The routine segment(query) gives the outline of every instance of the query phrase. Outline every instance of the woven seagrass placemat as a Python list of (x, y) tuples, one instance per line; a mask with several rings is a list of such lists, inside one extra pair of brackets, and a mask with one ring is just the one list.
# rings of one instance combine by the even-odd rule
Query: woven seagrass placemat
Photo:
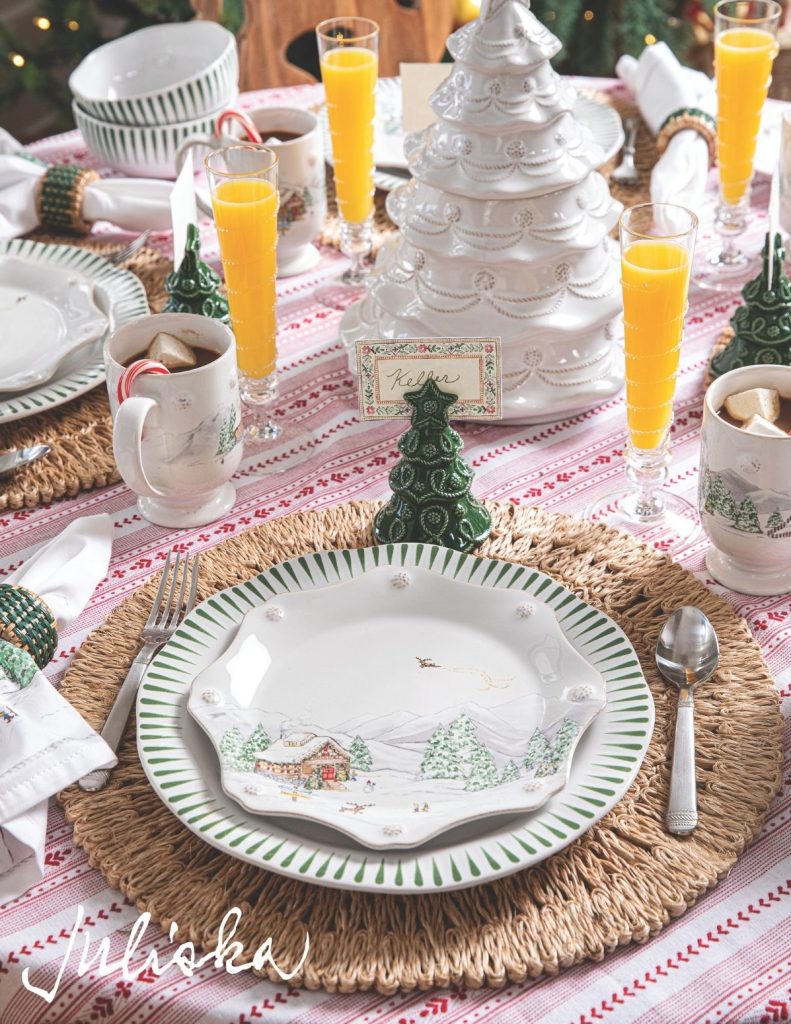
[[(446, 894), (402, 896), (347, 892), (293, 880), (234, 859), (203, 842), (162, 804), (146, 780), (136, 749), (134, 722), (128, 724), (110, 784), (96, 795), (71, 787), (59, 795), (77, 841), (108, 880), (166, 928), (178, 921), (179, 937), (213, 949), (220, 920), (232, 905), (244, 910), (238, 938), (245, 943), (245, 961), (268, 935), (273, 937), (273, 956), (283, 970), (290, 970), (302, 956), (305, 929), (310, 933), (310, 955), (293, 984), (344, 992), (375, 988), (383, 993), (456, 984), (475, 987), (521, 981), (589, 959), (598, 960), (621, 944), (646, 941), (719, 881), (758, 832), (782, 776), (782, 725), (777, 695), (758, 647), (741, 617), (690, 573), (626, 535), (585, 521), (536, 509), (490, 504), (495, 529), (479, 554), (516, 561), (543, 570), (613, 618), (626, 632), (639, 654), (656, 706), (656, 727), (643, 766), (625, 798), (586, 834), (540, 865), (493, 883)], [(667, 614), (685, 603), (703, 608), (718, 632), (722, 657), (719, 672), (696, 690), (696, 740), (700, 825), (690, 838), (672, 837), (663, 826), (668, 790), (675, 696), (657, 676), (652, 651)], [(350, 503), (334, 508), (290, 515), (256, 527), (204, 554), (201, 560), (199, 597), (242, 581), (277, 562), (313, 551), (370, 545), (374, 503)], [(132, 659), (159, 580), (153, 579), (118, 607), (81, 647), (64, 679), (61, 692), (95, 728), (100, 728)]]
[[(112, 452), (112, 425), (105, 385), (101, 384), (80, 397), (46, 412), (0, 426), (0, 451), (43, 443), (52, 448), (48, 456), (19, 471), (7, 479), (0, 479), (0, 510), (28, 508), (109, 484), (119, 479)], [(145, 246), (123, 266), (139, 277), (144, 285), (152, 311), (158, 311), (167, 299), (163, 281), (173, 266), (162, 254)], [(117, 247), (81, 239), (34, 234), (32, 240), (56, 244), (78, 245), (98, 253), (111, 253)]]

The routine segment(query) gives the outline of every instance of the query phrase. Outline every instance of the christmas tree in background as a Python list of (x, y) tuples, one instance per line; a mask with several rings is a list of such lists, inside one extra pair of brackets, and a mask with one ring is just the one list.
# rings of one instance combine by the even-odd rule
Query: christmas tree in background
[(781, 236), (777, 234), (770, 254), (769, 237), (768, 233), (762, 252), (763, 257), (762, 270), (756, 278), (745, 285), (742, 291), (744, 303), (735, 313), (730, 321), (735, 335), (728, 345), (714, 357), (711, 366), (713, 375), (718, 376), (732, 369), (761, 364), (774, 364), (791, 365), (791, 283), (784, 271), (784, 251)]
[(523, 760), (523, 766), (528, 770), (543, 762), (549, 757), (550, 751), (550, 745), (543, 732), (537, 727), (533, 733), (528, 744), (527, 752)]
[(259, 724), (248, 739), (244, 742), (236, 758), (235, 767), (242, 771), (252, 771), (255, 767), (257, 753), (265, 750), (270, 744), (270, 738), (263, 726)]
[(466, 780), (465, 791), (475, 791), (492, 787), (497, 785), (499, 780), (496, 766), (493, 756), (482, 743), (476, 742), (471, 755), (470, 770)]
[(509, 760), (503, 770), (500, 780), (500, 784), (506, 784), (518, 780), (520, 776), (520, 771), (518, 766), (513, 760)]
[(749, 497), (745, 497), (739, 505), (736, 523), (736, 528), (743, 532), (756, 533), (762, 533), (762, 531), (756, 508), (753, 502)]
[(370, 751), (364, 741), (360, 736), (356, 736), (353, 741), (350, 747), (350, 765), (354, 770), (369, 771), (372, 766), (372, 760)]
[(574, 740), (579, 731), (579, 727), (577, 723), (566, 717), (564, 717), (558, 730), (554, 737), (551, 748), (551, 757), (555, 762), (559, 762), (566, 758)]
[(426, 751), (420, 766), (420, 777), (427, 779), (451, 779), (458, 778), (460, 774), (458, 758), (445, 729), (440, 724), (432, 734), (427, 744)]
[(488, 512), (470, 493), (473, 472), (460, 456), (463, 444), (459, 435), (448, 423), (448, 412), (458, 396), (442, 391), (430, 377), (418, 391), (404, 393), (404, 398), (412, 408), (411, 427), (399, 438), (398, 447), (403, 457), (390, 473), (389, 482), (394, 493), (387, 505), (376, 514), (374, 526), (375, 539), (381, 544), (409, 541), (428, 542), (466, 552), (478, 546), (490, 534), (491, 518)]
[(197, 226), (189, 223), (184, 256), (178, 270), (171, 272), (168, 276), (165, 283), (169, 298), (164, 308), (164, 312), (191, 313), (217, 319), (224, 323), (230, 323), (228, 300), (221, 293), (221, 280), (217, 273), (200, 258), (200, 238)]
[(779, 510), (775, 509), (768, 519), (766, 526), (767, 533), (771, 534), (783, 528), (784, 524), (783, 518)]

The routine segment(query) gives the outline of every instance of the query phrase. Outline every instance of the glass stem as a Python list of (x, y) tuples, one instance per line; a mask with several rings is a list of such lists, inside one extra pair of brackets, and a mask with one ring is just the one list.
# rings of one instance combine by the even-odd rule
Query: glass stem
[(273, 372), (266, 377), (259, 379), (240, 374), (240, 391), (244, 409), (244, 427), (245, 439), (253, 441), (274, 441), (281, 433), (282, 429), (271, 416), (271, 406), (277, 396), (278, 386), (277, 372)]
[(373, 218), (369, 217), (364, 222), (352, 223), (342, 219), (340, 246), (341, 252), (352, 260), (352, 264), (342, 277), (345, 284), (360, 285), (364, 283), (367, 273), (365, 259), (372, 250), (373, 238)]
[(662, 490), (667, 478), (670, 459), (669, 442), (667, 437), (661, 445), (653, 449), (638, 449), (629, 440), (626, 453), (626, 475), (633, 489), (629, 504), (631, 517), (640, 522), (650, 522), (664, 516), (665, 504)]
[(728, 267), (740, 264), (744, 257), (737, 244), (737, 240), (744, 232), (747, 226), (746, 211), (749, 194), (748, 189), (747, 197), (735, 205), (728, 203), (721, 197), (717, 206), (714, 225), (716, 231), (721, 240), (721, 247), (713, 261), (724, 267)]

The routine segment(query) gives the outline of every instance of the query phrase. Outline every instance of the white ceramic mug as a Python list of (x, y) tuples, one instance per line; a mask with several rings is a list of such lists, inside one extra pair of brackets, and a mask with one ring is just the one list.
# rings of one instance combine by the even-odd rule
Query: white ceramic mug
[[(232, 509), (236, 492), (230, 481), (242, 458), (241, 415), (234, 335), (229, 328), (217, 320), (188, 313), (164, 313), (134, 319), (116, 330), (104, 344), (104, 358), (113, 424), (113, 444), (116, 463), (125, 482), (138, 496), (137, 507), (145, 519), (165, 527), (195, 527), (214, 521)], [(118, 383), (127, 362), (144, 351), (159, 331), (169, 332), (188, 344), (216, 351), (218, 357), (193, 369), (169, 374), (140, 375), (133, 384), (134, 394), (118, 405)]]
[(775, 388), (783, 397), (791, 399), (791, 367), (762, 365), (732, 370), (712, 382), (705, 395), (701, 440), (699, 507), (704, 527), (713, 545), (706, 557), (707, 567), (716, 580), (733, 590), (746, 594), (773, 595), (791, 591), (791, 437), (769, 436), (750, 434), (727, 422), (717, 414), (727, 396), (757, 387)]
[[(325, 163), (321, 130), (317, 117), (305, 109), (284, 107), (262, 107), (244, 111), (260, 133), (265, 144), (276, 151), (278, 156), (278, 185), (280, 200), (278, 215), (277, 273), (281, 278), (309, 270), (319, 261), (320, 254), (312, 243), (323, 228), (327, 208)], [(176, 162), (179, 171), (187, 151), (192, 148), (204, 150), (232, 144), (246, 138), (242, 125), (230, 120), (220, 136), (195, 136), (184, 141), (179, 149)], [(293, 132), (298, 136), (290, 140), (269, 142), (271, 132)]]

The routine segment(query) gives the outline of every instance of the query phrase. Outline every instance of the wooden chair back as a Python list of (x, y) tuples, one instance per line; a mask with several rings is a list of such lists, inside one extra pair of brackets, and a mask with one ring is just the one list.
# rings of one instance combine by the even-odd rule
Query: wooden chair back
[[(244, 22), (238, 39), (240, 62), (240, 89), (247, 90), (315, 82), (314, 75), (288, 61), (286, 51), (294, 40), (312, 31), (319, 22), (329, 17), (358, 15), (374, 19), (381, 27), (379, 61), (380, 77), (398, 75), (400, 62), (432, 62), (441, 59), (447, 37), (453, 27), (453, 0), (423, 0), (417, 8), (402, 7), (396, 0), (244, 0)], [(197, 16), (212, 20), (220, 20), (224, 0), (191, 0)]]

